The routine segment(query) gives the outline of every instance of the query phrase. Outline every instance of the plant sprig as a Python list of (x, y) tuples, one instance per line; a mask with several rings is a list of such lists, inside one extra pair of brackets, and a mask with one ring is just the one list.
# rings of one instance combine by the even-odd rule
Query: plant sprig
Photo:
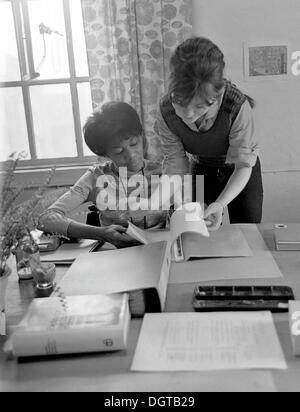
[(45, 194), (49, 186), (57, 168), (52, 167), (47, 174), (44, 184), (40, 186), (30, 198), (30, 199), (18, 205), (18, 201), (26, 189), (23, 187), (17, 187), (15, 183), (15, 174), (20, 160), (24, 158), (24, 153), (17, 154), (13, 153), (5, 163), (0, 178), (0, 188), (1, 192), (0, 205), (0, 277), (4, 275), (6, 268), (7, 261), (13, 249), (20, 239), (22, 231), (30, 232), (38, 227), (38, 218), (41, 212), (49, 207), (56, 199), (52, 194)]

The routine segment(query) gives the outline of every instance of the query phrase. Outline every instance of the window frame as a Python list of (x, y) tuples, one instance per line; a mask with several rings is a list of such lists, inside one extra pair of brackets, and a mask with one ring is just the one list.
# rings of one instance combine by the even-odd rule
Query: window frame
[[(70, 74), (70, 77), (54, 79), (31, 79), (34, 72), (34, 68), (28, 7), (28, 0), (0, 0), (2, 2), (6, 1), (11, 3), (14, 20), (15, 32), (17, 44), (21, 80), (4, 82), (0, 82), (0, 88), (6, 88), (17, 87), (21, 88), (25, 113), (28, 141), (31, 160), (21, 160), (18, 169), (36, 169), (48, 167), (54, 164), (58, 166), (64, 167), (72, 165), (76, 166), (85, 166), (95, 162), (96, 156), (85, 156), (83, 147), (81, 119), (77, 85), (81, 83), (90, 83), (90, 76), (76, 76), (76, 68), (74, 55), (70, 5), (70, 0), (62, 0), (66, 33), (66, 41)], [(60, 84), (68, 84), (70, 89), (70, 94), (72, 106), (74, 131), (78, 156), (65, 158), (49, 158), (39, 159), (37, 158), (32, 108), (30, 96), (30, 87), (42, 85), (57, 85)], [(25, 37), (23, 39), (23, 28)], [(24, 42), (26, 42), (26, 52)], [(4, 163), (0, 161), (0, 165)]]

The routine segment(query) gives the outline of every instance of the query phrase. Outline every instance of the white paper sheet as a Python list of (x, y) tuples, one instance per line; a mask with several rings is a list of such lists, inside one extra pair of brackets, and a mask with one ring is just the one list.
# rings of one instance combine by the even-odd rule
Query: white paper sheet
[(170, 231), (165, 231), (143, 230), (137, 227), (130, 222), (126, 233), (137, 240), (146, 245), (160, 241), (165, 240), (168, 242), (166, 253), (169, 253), (173, 260), (178, 261), (185, 261), (185, 255), (183, 249), (182, 236), (185, 234), (193, 234), (197, 236), (197, 240), (206, 239), (210, 236), (203, 217), (203, 211), (201, 205), (195, 202), (183, 205), (180, 209), (176, 210), (173, 214), (170, 221)]
[(170, 222), (170, 231), (164, 231), (144, 230), (137, 227), (130, 222), (128, 225), (127, 234), (144, 244), (148, 244), (165, 240), (169, 241), (171, 246), (175, 241), (176, 239), (184, 233), (193, 233), (207, 238), (210, 236), (203, 217), (203, 211), (201, 205), (195, 202), (186, 204), (181, 208), (175, 211), (172, 216)]
[(209, 238), (210, 235), (204, 220), (204, 214), (201, 205), (195, 202), (186, 204), (180, 209), (176, 210), (173, 214), (170, 221), (170, 240), (172, 245), (176, 239), (184, 233), (194, 233), (200, 235), (205, 238)]
[(131, 369), (133, 371), (200, 371), (254, 369), (287, 369), (287, 365), (284, 357), (270, 312), (237, 312), (233, 313), (178, 313), (146, 314), (143, 323)]

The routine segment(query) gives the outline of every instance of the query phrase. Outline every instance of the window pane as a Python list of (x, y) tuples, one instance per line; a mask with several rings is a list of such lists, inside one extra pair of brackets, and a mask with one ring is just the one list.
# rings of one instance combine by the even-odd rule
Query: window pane
[(0, 67), (0, 81), (4, 82), (20, 80), (20, 71), (16, 37), (14, 22), (11, 3), (6, 1), (4, 2), (0, 2)]
[(27, 158), (30, 158), (29, 151), (28, 138), (22, 92), (21, 88), (0, 88), (0, 137), (1, 141), (0, 148), (0, 161), (3, 161), (7, 159), (11, 153), (24, 151), (28, 154)]
[[(80, 115), (82, 127), (82, 129), (84, 125), (88, 117), (89, 117), (93, 110), (92, 105), (91, 92), (90, 83), (79, 83), (77, 87), (78, 87), (78, 95), (80, 111)], [(91, 152), (85, 143), (84, 138), (83, 141), (84, 156), (95, 156), (95, 154)]]
[(76, 76), (80, 77), (89, 76), (89, 71), (88, 66), (86, 46), (84, 30), (82, 12), (81, 4), (81, 0), (71, 0), (70, 3), (71, 18), (72, 28), (73, 44), (75, 64), (76, 72)]
[(69, 77), (70, 76), (68, 59), (68, 55), (66, 43), (66, 35), (63, 5), (62, 0), (30, 0), (28, 3), (33, 51), (35, 71), (41, 74), (39, 79), (53, 79)]
[(77, 157), (77, 152), (71, 97), (70, 86), (66, 84), (36, 86), (30, 87), (30, 93), (32, 105), (33, 121), (36, 142), (37, 158), (48, 158)]

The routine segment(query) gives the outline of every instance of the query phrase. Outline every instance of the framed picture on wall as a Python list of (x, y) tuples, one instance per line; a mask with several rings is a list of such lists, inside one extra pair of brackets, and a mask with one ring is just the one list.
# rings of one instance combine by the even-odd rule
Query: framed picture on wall
[(283, 79), (287, 79), (289, 75), (290, 44), (286, 41), (274, 41), (268, 42), (244, 43), (244, 73), (245, 81), (275, 80)]

